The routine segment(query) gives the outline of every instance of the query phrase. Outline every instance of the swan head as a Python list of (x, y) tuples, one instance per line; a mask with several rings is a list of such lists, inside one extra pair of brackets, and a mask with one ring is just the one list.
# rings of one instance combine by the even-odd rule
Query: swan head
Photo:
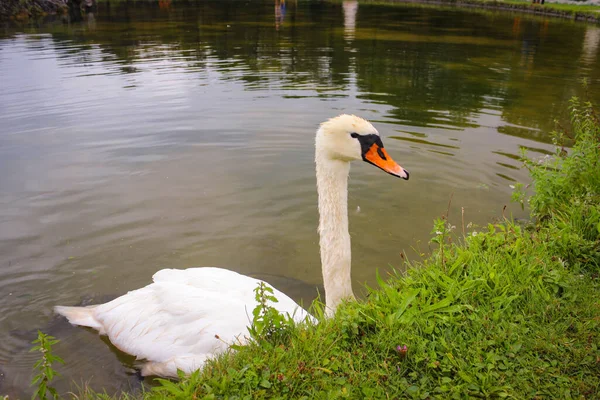
[(328, 159), (348, 162), (356, 160), (362, 160), (375, 166), (394, 176), (409, 180), (409, 173), (392, 159), (385, 149), (378, 132), (371, 123), (364, 119), (353, 115), (343, 114), (322, 123), (317, 131), (316, 142), (316, 149), (317, 157), (324, 157)]

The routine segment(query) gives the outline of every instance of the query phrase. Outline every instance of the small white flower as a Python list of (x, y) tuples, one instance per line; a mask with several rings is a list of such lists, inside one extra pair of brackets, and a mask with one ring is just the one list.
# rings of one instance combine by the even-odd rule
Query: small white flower
[(509, 188), (514, 189), (515, 189), (515, 186), (513, 185), (509, 185)]
[(442, 235), (442, 232), (440, 231), (436, 231), (436, 235)]
[(473, 230), (472, 235), (473, 237), (477, 236), (478, 232), (474, 231)]

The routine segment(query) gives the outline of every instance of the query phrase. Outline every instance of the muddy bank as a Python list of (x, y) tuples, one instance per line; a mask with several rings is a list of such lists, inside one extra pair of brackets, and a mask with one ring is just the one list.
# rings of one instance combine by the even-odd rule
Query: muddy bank
[(66, 14), (71, 10), (78, 9), (88, 9), (95, 6), (96, 0), (0, 0), (0, 20), (6, 20), (10, 19), (23, 21), (31, 18), (35, 18), (47, 15)]
[(0, 19), (6, 19), (10, 18), (19, 19), (24, 19), (51, 14), (64, 13), (68, 10), (68, 0), (4, 0), (0, 2)]

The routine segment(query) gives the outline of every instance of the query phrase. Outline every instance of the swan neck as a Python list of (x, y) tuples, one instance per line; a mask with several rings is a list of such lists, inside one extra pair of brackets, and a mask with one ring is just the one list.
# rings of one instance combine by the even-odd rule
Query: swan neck
[(318, 197), (320, 248), (323, 278), (326, 300), (326, 315), (332, 316), (340, 302), (345, 299), (350, 299), (354, 298), (351, 281), (351, 244), (348, 226), (348, 220), (347, 185), (350, 166), (349, 162), (328, 158), (325, 154), (320, 154), (317, 148), (316, 159), (316, 169)]

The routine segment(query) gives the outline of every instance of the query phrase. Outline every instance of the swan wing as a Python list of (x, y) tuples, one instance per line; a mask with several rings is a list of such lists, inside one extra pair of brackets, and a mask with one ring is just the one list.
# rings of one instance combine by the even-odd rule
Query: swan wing
[(312, 319), (307, 312), (300, 307), (297, 303), (284, 293), (276, 289), (266, 282), (237, 273), (233, 271), (221, 268), (202, 267), (200, 268), (191, 268), (183, 270), (175, 269), (163, 269), (154, 274), (153, 279), (154, 283), (162, 283), (167, 282), (185, 284), (203, 290), (217, 290), (224, 297), (234, 297), (238, 299), (243, 299), (246, 305), (252, 304), (252, 308), (247, 311), (251, 312), (256, 307), (255, 292), (256, 287), (262, 282), (272, 289), (274, 296), (278, 299), (278, 303), (272, 305), (282, 313), (287, 313), (294, 318), (295, 321), (300, 322), (308, 318)]

